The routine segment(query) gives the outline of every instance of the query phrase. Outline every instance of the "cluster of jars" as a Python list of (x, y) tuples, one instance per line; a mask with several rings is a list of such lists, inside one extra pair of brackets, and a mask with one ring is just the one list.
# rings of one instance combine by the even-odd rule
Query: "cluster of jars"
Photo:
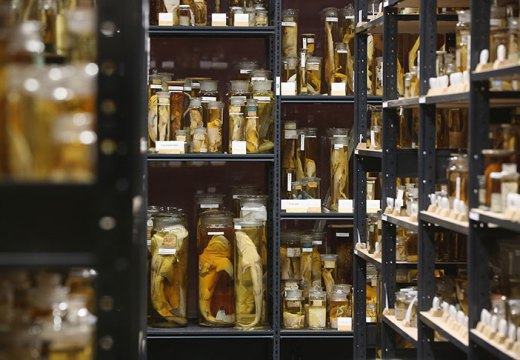
[(267, 313), (267, 237), (266, 232), (267, 210), (267, 196), (237, 194), (236, 199), (238, 215), (224, 209), (224, 194), (199, 194), (196, 198), (195, 218), (196, 234), (190, 234), (186, 215), (181, 209), (150, 207), (148, 214), (148, 219), (150, 290), (149, 323), (155, 327), (171, 327), (186, 326), (188, 322), (188, 264), (191, 245), (195, 245), (197, 257), (198, 281), (198, 294), (197, 309), (199, 325), (213, 327), (235, 327), (241, 329), (263, 328), (268, 324)]
[[(299, 11), (295, 9), (282, 10), (282, 74), (281, 79), (283, 83), (295, 83), (293, 95), (317, 95), (321, 94), (338, 95), (352, 95), (354, 90), (353, 77), (353, 41), (355, 32), (354, 15), (354, 7), (350, 4), (343, 9), (331, 8), (324, 9), (322, 13), (323, 31), (323, 57), (315, 54), (316, 44), (316, 35), (312, 33), (299, 33)], [(322, 78), (322, 68), (325, 74)]]
[(417, 319), (418, 293), (417, 288), (413, 287), (408, 288), (403, 288), (399, 291), (395, 293), (395, 316), (396, 320), (401, 321), (407, 321), (411, 327), (417, 327)]
[(13, 6), (0, 5), (0, 77), (2, 81), (0, 88), (0, 177), (4, 176), (21, 181), (74, 182), (91, 182), (95, 180), (97, 136), (95, 114), (96, 82), (98, 67), (94, 62), (96, 58), (95, 12), (93, 7), (67, 6), (58, 6), (61, 2), (51, 0), (36, 2), (14, 2)]
[[(219, 85), (216, 80), (196, 78), (177, 81), (173, 79), (173, 74), (163, 73), (150, 75), (149, 88), (148, 127), (149, 150), (164, 153), (218, 153), (227, 152), (237, 154), (268, 152), (273, 150), (274, 97), (269, 71), (259, 69), (255, 62), (240, 63), (240, 79), (230, 81), (229, 92), (224, 95), (219, 90)], [(170, 141), (175, 141), (178, 146), (174, 146)], [(229, 141), (226, 147), (224, 139)], [(229, 136), (224, 136), (227, 130)]]
[[(150, 0), (150, 25), (157, 25), (184, 26), (206, 26), (211, 25), (208, 19), (208, 5), (206, 0), (180, 0), (167, 2), (162, 0)], [(264, 0), (230, 0), (227, 13), (222, 13), (223, 9), (220, 2), (216, 0), (213, 14), (221, 14), (225, 15), (223, 21), (212, 21), (213, 25), (218, 26), (257, 26), (261, 27), (268, 26), (269, 22), (269, 13)], [(161, 14), (172, 14), (161, 21)]]
[(38, 359), (43, 358), (56, 359), (60, 358), (75, 359), (90, 359), (94, 357), (95, 351), (94, 343), (97, 318), (93, 314), (95, 306), (94, 284), (96, 272), (90, 269), (72, 268), (64, 279), (60, 273), (46, 272), (32, 272), (16, 269), (3, 270), (0, 276), (0, 334), (0, 358), (11, 359)]

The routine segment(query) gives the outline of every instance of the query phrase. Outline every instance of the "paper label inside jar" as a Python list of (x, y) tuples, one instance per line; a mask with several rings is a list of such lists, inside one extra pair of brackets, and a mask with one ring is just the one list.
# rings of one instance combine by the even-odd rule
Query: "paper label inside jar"
[(324, 306), (323, 301), (324, 300), (311, 300), (311, 306), (316, 307), (320, 307)]
[(304, 151), (305, 149), (305, 136), (306, 135), (302, 134), (300, 136), (300, 151)]
[(159, 85), (153, 84), (149, 86), (151, 87), (149, 88), (154, 89), (162, 89), (162, 85)]
[(206, 102), (215, 101), (217, 100), (216, 97), (212, 97), (204, 96), (201, 98), (201, 102)]
[(285, 22), (282, 22), (282, 26), (285, 27), (294, 27), (296, 26), (296, 22), (287, 21), (283, 21)]
[(287, 191), (290, 192), (292, 191), (292, 173), (288, 173), (287, 176)]
[(339, 232), (337, 234), (336, 232), (336, 237), (345, 238), (351, 237), (350, 236), (350, 234), (349, 233)]
[(289, 308), (299, 308), (301, 303), (300, 301), (286, 301), (286, 306)]
[(300, 257), (301, 255), (301, 248), (287, 248), (287, 257)]
[(211, 236), (215, 236), (224, 235), (224, 232), (208, 232), (207, 234)]
[(234, 225), (234, 229), (237, 230), (241, 230), (242, 228), (242, 226), (240, 225)]
[(174, 248), (161, 248), (158, 250), (158, 254), (161, 255), (175, 255), (176, 253), (176, 249)]
[(169, 93), (170, 92), (182, 92), (184, 90), (183, 86), (168, 86)]
[(324, 268), (331, 269), (336, 268), (336, 263), (337, 262), (333, 261), (328, 260), (330, 261), (325, 260), (324, 263)]
[(219, 204), (200, 204), (200, 208), (203, 209), (217, 209), (219, 208)]
[(323, 242), (320, 240), (315, 240), (311, 242), (313, 243), (311, 244), (316, 245), (322, 245)]
[(264, 77), (251, 77), (251, 81), (263, 81), (268, 80)]
[(336, 17), (326, 17), (325, 21), (326, 20), (328, 22), (338, 22), (338, 18)]
[(264, 102), (271, 102), (271, 97), (267, 96), (254, 96), (253, 98), (259, 101)]
[(307, 253), (312, 252), (313, 250), (313, 249), (308, 247), (304, 247), (303, 249), (302, 247), (302, 252)]
[(227, 22), (227, 14), (225, 13), (213, 13), (212, 16), (212, 26), (225, 26), (227, 25), (226, 20)]

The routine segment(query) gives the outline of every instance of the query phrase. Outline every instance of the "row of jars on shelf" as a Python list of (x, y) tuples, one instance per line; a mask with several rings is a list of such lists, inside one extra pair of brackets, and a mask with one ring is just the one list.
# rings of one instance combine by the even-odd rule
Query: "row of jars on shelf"
[(34, 272), (18, 269), (4, 269), (0, 277), (0, 358), (11, 359), (61, 358), (80, 359), (91, 359), (95, 354), (94, 342), (97, 317), (93, 315), (95, 304), (94, 281), (97, 273), (92, 269), (77, 269), (69, 270), (64, 281), (62, 274), (42, 271)]
[(205, 26), (209, 25), (218, 26), (253, 26), (264, 27), (269, 25), (269, 12), (264, 3), (264, 0), (233, 0), (229, 2), (229, 8), (227, 12), (221, 13), (224, 9), (219, 0), (215, 1), (213, 12), (212, 21), (208, 21), (208, 2), (205, 0), (176, 0), (172, 1), (156, 0), (150, 1), (150, 25), (180, 26)]
[[(150, 76), (148, 116), (148, 128), (149, 150), (161, 153), (219, 153), (228, 151), (233, 154), (260, 153), (271, 152), (273, 148), (274, 97), (269, 72), (265, 70), (251, 70), (249, 76), (254, 80), (231, 80), (229, 93), (225, 97), (219, 93), (217, 80), (199, 79), (201, 87), (193, 87), (193, 80), (174, 81), (172, 74), (155, 74)], [(224, 137), (222, 133), (228, 129), (228, 147), (224, 147)], [(228, 99), (227, 105), (223, 102), (224, 98)]]

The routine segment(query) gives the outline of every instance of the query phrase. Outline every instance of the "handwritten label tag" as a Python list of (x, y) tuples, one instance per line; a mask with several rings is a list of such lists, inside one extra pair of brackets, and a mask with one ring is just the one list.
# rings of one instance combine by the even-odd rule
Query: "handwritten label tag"
[(321, 199), (309, 199), (307, 200), (281, 200), (281, 209), (286, 211), (288, 213), (321, 213)]

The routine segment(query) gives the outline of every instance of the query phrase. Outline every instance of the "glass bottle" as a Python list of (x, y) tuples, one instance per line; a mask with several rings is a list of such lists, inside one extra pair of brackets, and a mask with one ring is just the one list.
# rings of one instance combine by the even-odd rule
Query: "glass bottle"
[(306, 76), (307, 84), (306, 82), (307, 93), (310, 95), (321, 95), (321, 57), (309, 57), (306, 61)]
[(187, 122), (186, 127), (189, 127), (191, 136), (194, 141), (195, 131), (198, 128), (202, 128), (205, 126), (203, 112), (202, 104), (200, 98), (191, 98), (189, 106), (189, 110), (187, 116), (188, 121)]
[(193, 0), (194, 16), (194, 20), (195, 26), (206, 26), (207, 24), (207, 5), (206, 0)]
[(297, 56), (298, 27), (298, 10), (294, 9), (288, 9), (282, 11), (282, 56), (284, 57)]
[(308, 319), (309, 329), (325, 329), (327, 324), (327, 319), (326, 292), (319, 290), (311, 290), (309, 294), (309, 312)]
[(152, 307), (151, 322), (153, 326), (168, 327), (184, 326), (187, 324), (188, 266), (189, 233), (186, 218), (181, 212), (156, 217), (154, 221), (154, 233), (150, 247), (151, 259), (151, 275), (150, 279)]
[(256, 8), (255, 11), (255, 26), (260, 27), (264, 27), (268, 26), (269, 22), (269, 14), (267, 10), (263, 8)]
[[(236, 326), (241, 329), (261, 328), (267, 324), (267, 268), (267, 252), (263, 240), (263, 221), (254, 220), (234, 219), (236, 245), (235, 252), (235, 297), (236, 319)], [(252, 305), (254, 299), (254, 307)]]
[(287, 121), (284, 125), (284, 138), (282, 146), (282, 193), (284, 199), (290, 199), (290, 195), (292, 190), (291, 186), (294, 178), (296, 180), (296, 150), (298, 139), (296, 126), (296, 122), (292, 121)]
[(198, 242), (199, 296), (199, 325), (214, 327), (221, 326), (233, 326), (235, 322), (234, 272), (235, 237), (232, 214), (223, 210), (209, 210), (201, 214), (201, 221), (199, 231), (200, 237)]
[(224, 104), (219, 101), (211, 101), (208, 106), (209, 113), (209, 117), (207, 125), (208, 139), (208, 152), (213, 153), (222, 153), (222, 141), (223, 114)]
[(338, 211), (340, 199), (349, 199), (349, 172), (348, 149), (348, 144), (349, 140), (348, 137), (331, 137), (330, 160), (330, 172), (331, 210)]
[(201, 102), (203, 110), (203, 120), (204, 124), (207, 124), (209, 119), (209, 111), (208, 106), (210, 102), (219, 101), (221, 100), (219, 95), (218, 88), (218, 82), (215, 80), (204, 80), (200, 82), (200, 91), (199, 95)]
[(302, 288), (304, 291), (304, 296), (307, 298), (309, 295), (309, 290), (312, 286), (312, 276), (313, 256), (313, 248), (312, 244), (313, 238), (311, 234), (301, 234), (301, 250), (300, 265), (300, 269), (302, 284)]
[(341, 41), (339, 38), (339, 20), (338, 9), (330, 7), (323, 10), (324, 38), (324, 91), (329, 94), (331, 93), (332, 84), (334, 81), (337, 64), (335, 64), (334, 53), (334, 44)]
[(302, 180), (293, 181), (291, 185), (292, 188), (291, 193), (291, 199), (295, 199), (300, 200), (305, 199), (305, 197), (303, 191), (303, 177)]
[(260, 144), (260, 138), (258, 130), (259, 124), (258, 109), (258, 101), (255, 99), (248, 99), (246, 103), (246, 124), (245, 128), (246, 146), (247, 153), (255, 153), (259, 152)]
[(194, 24), (194, 18), (192, 10), (190, 5), (179, 5), (177, 13), (178, 14), (179, 24), (181, 26), (193, 26)]
[(230, 6), (229, 17), (229, 25), (232, 26), (237, 26), (235, 23), (235, 15), (242, 14), (246, 13), (244, 7), (240, 6), (232, 6), (231, 8)]
[(345, 94), (350, 95), (348, 89), (353, 88), (352, 84), (349, 84), (349, 75), (350, 77), (349, 69), (350, 53), (348, 48), (346, 44), (341, 42), (336, 44), (335, 49), (335, 58), (334, 58), (336, 70), (334, 76), (334, 83), (345, 83)]
[[(263, 81), (253, 81), (253, 99), (257, 100), (257, 111), (258, 117), (257, 124), (258, 136), (259, 136), (257, 141), (259, 145), (258, 150), (261, 152), (266, 152), (261, 148), (266, 146), (266, 150), (271, 150), (274, 146), (274, 136), (273, 132), (274, 116), (274, 94), (272, 90), (272, 80), (265, 80)], [(253, 136), (253, 134), (248, 133), (247, 135)], [(271, 147), (267, 144), (273, 145)]]
[(334, 285), (337, 278), (337, 254), (321, 254), (322, 266), (322, 277), (328, 297), (331, 294), (333, 285)]
[(301, 253), (301, 245), (299, 233), (287, 231), (282, 233), (281, 238), (280, 256), (281, 276), (281, 280), (297, 279), (301, 279), (300, 265)]
[(486, 149), (481, 152), (484, 158), (484, 166), (485, 168), (484, 175), (486, 179), (486, 205), (489, 209), (491, 206), (492, 183), (490, 175), (492, 173), (500, 173), (502, 169), (502, 164), (507, 163), (513, 163), (515, 155), (514, 151), (510, 150), (498, 149)]
[(520, 58), (520, 31), (519, 18), (514, 18), (510, 17), (508, 20), (508, 60), (517, 62)]
[(305, 49), (300, 49), (299, 54), (299, 64), (297, 78), (298, 85), (297, 86), (297, 91), (298, 95), (306, 95), (308, 94), (307, 83), (307, 72), (306, 67), (308, 54), (307, 53), (307, 49), (303, 48)]
[(462, 109), (449, 109), (448, 112), (449, 141), (449, 147), (455, 149), (462, 149), (466, 148), (467, 144), (467, 111), (463, 111)]
[(281, 81), (284, 82), (295, 82), (295, 84), (297, 80), (298, 64), (298, 58), (296, 57), (287, 57), (282, 60), (282, 68)]
[(468, 165), (468, 158), (467, 154), (453, 154), (449, 161), (447, 172), (448, 186), (448, 196), (454, 199), (461, 200), (467, 203)]
[(458, 72), (462, 72), (468, 69), (470, 62), (470, 54), (469, 50), (471, 33), (471, 14), (470, 10), (457, 10), (458, 17), (458, 21), (456, 25), (456, 64)]
[(508, 41), (508, 25), (506, 17), (506, 8), (493, 5), (491, 6), (490, 21), (490, 62), (493, 63), (497, 58), (497, 52), (499, 45), (504, 45), (507, 49)]
[[(303, 134), (299, 134), (299, 141), (300, 159), (302, 167), (304, 170), (304, 177), (318, 177), (318, 147), (317, 128), (303, 128)], [(298, 163), (298, 168), (300, 165)]]
[(305, 49), (308, 56), (313, 56), (315, 49), (315, 34), (311, 33), (301, 34), (302, 42), (302, 48)]
[(369, 214), (368, 216), (367, 227), (367, 238), (368, 252), (372, 255), (375, 251), (375, 245), (377, 241), (379, 235), (378, 222), (378, 215), (376, 214)]
[(209, 143), (207, 131), (205, 127), (199, 127), (201, 128), (196, 128), (194, 129), (194, 133), (192, 138), (191, 151), (193, 153), (207, 153), (208, 151), (208, 141)]
[(304, 299), (302, 294), (302, 290), (287, 290), (285, 296), (284, 300), (283, 313), (283, 327), (287, 329), (301, 329), (305, 327), (305, 320)]
[(326, 234), (322, 232), (314, 232), (310, 234), (312, 242), (312, 252), (311, 256), (312, 260), (311, 273), (311, 287), (322, 287), (321, 264), (321, 254), (326, 254), (326, 243), (325, 238)]
[(239, 142), (246, 141), (245, 132), (246, 122), (245, 118), (246, 108), (246, 103), (244, 99), (237, 97), (230, 99), (229, 114), (229, 153), (233, 153), (233, 142), (235, 141)]
[(338, 318), (347, 318), (351, 316), (350, 285), (342, 284), (337, 284), (333, 286), (332, 292), (330, 296), (330, 309), (329, 311), (330, 327), (334, 329), (338, 329)]
[(411, 262), (417, 262), (418, 260), (418, 236), (416, 231), (412, 230), (408, 230), (405, 232), (406, 236), (406, 261)]
[(396, 320), (400, 321), (404, 321), (406, 313), (407, 309), (406, 302), (406, 295), (407, 293), (401, 290), (395, 293), (395, 316)]
[(352, 45), (351, 42), (354, 38), (355, 34), (355, 10), (353, 4), (349, 4), (342, 9), (341, 10), (340, 24), (341, 32), (341, 41), (346, 44), (350, 47)]

